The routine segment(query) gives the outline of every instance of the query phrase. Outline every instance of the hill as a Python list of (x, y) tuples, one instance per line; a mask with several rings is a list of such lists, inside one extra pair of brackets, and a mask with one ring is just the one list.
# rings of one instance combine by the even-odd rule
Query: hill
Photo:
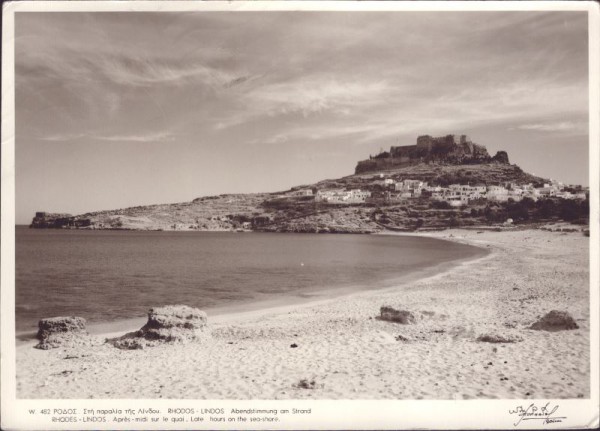
[(586, 224), (589, 217), (589, 201), (585, 189), (579, 186), (568, 186), (526, 173), (516, 165), (508, 164), (508, 154), (501, 152), (490, 158), (485, 147), (474, 144), (463, 135), (459, 138), (450, 135), (442, 138), (420, 137), (416, 146), (392, 147), (389, 154), (377, 159), (385, 162), (365, 165), (362, 161), (357, 166), (357, 173), (338, 179), (330, 179), (276, 193), (236, 194), (202, 197), (182, 203), (142, 206), (77, 215), (37, 213), (30, 226), (36, 228), (228, 231), (373, 233), (387, 229), (407, 231), (462, 226), (486, 226), (502, 224), (525, 224), (553, 220), (562, 220)]
[[(454, 208), (425, 196), (393, 202), (385, 199), (385, 189), (381, 184), (384, 179), (400, 182), (407, 179), (427, 182), (432, 185), (443, 186), (454, 184), (480, 184), (491, 185), (511, 182), (518, 185), (531, 183), (539, 185), (549, 181), (526, 173), (516, 166), (494, 164), (441, 166), (421, 164), (378, 173), (362, 174), (327, 180), (277, 193), (249, 194), (229, 194), (197, 198), (190, 202), (143, 206), (82, 214), (77, 216), (45, 214), (34, 219), (33, 227), (96, 229), (169, 230), (225, 231), (328, 232), (359, 233), (371, 233), (388, 229), (411, 231), (417, 229), (437, 229), (452, 226), (481, 226), (500, 223), (511, 217), (517, 223), (529, 223), (542, 220), (561, 219), (562, 202), (567, 202), (576, 209), (571, 220), (585, 218), (586, 211), (584, 203), (555, 198), (531, 203), (523, 210), (521, 203), (479, 201), (460, 208)], [(361, 189), (370, 192), (373, 197), (365, 202), (343, 205), (317, 201), (316, 191)], [(545, 201), (554, 202), (552, 209), (547, 206), (541, 213), (537, 210)]]

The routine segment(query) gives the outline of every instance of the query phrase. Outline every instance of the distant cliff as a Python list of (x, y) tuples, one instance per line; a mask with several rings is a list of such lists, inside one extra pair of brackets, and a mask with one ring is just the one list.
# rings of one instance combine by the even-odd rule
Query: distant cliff
[(418, 136), (416, 145), (398, 146), (392, 146), (389, 152), (383, 152), (378, 155), (367, 160), (359, 161), (355, 170), (355, 174), (384, 170), (395, 169), (425, 163), (430, 163), (446, 165), (459, 165), (493, 163), (509, 164), (508, 154), (504, 151), (498, 151), (494, 157), (490, 156), (485, 146), (474, 143), (465, 135), (449, 135), (434, 138), (428, 135)]
[(70, 214), (41, 212), (36, 212), (35, 216), (31, 222), (30, 227), (35, 228), (83, 228), (91, 226), (91, 220), (88, 218), (84, 218), (80, 216), (73, 216)]

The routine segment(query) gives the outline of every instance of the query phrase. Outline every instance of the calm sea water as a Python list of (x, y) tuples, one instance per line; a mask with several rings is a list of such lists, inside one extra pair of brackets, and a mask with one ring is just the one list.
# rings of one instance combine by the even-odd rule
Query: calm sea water
[(411, 272), (456, 259), (474, 257), (482, 254), (481, 250), (473, 247), (429, 238), (387, 236), (248, 233), (41, 230), (16, 227), (16, 332), (34, 331), (40, 318), (64, 315), (76, 315), (97, 323), (144, 316), (149, 307), (171, 304), (184, 304), (204, 309), (238, 303), (286, 297), (302, 298), (318, 290), (354, 287), (364, 289), (380, 288)]

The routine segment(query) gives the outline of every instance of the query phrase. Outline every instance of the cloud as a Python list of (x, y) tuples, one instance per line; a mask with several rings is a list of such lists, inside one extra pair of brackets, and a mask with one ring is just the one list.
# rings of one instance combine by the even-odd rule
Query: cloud
[(42, 141), (59, 142), (71, 141), (79, 139), (85, 136), (85, 134), (81, 133), (73, 134), (67, 133), (65, 134), (57, 134), (42, 136), (38, 136), (37, 139)]
[(587, 124), (585, 123), (569, 121), (560, 121), (562, 122), (547, 123), (543, 123), (523, 124), (516, 127), (512, 127), (508, 130), (520, 129), (518, 130), (530, 130), (546, 132), (579, 131), (586, 128)]
[(249, 76), (241, 76), (237, 78), (233, 79), (228, 82), (224, 83), (223, 86), (225, 88), (231, 88), (242, 85), (243, 84), (259, 78), (258, 76), (251, 76), (247, 75)]
[[(245, 123), (255, 122), (256, 128), (268, 121), (277, 125), (267, 136), (250, 138), (245, 142), (281, 144), (304, 140), (328, 142), (340, 138), (346, 138), (348, 143), (363, 144), (379, 142), (388, 144), (405, 135), (460, 133), (464, 130), (484, 126), (505, 127), (516, 119), (533, 119), (555, 117), (568, 109), (573, 115), (584, 114), (581, 107), (585, 105), (585, 86), (554, 84), (545, 79), (513, 82), (509, 85), (489, 88), (476, 85), (455, 91), (438, 88), (429, 95), (426, 88), (419, 88), (419, 84), (409, 87), (403, 82), (382, 82), (374, 85), (367, 80), (347, 86), (340, 84), (331, 85), (326, 79), (320, 86), (314, 78), (311, 83), (315, 90), (305, 91), (302, 85), (271, 86), (266, 94), (261, 90), (259, 98), (253, 93), (255, 110), (247, 110), (218, 124), (217, 128), (223, 130), (230, 126), (239, 127)], [(586, 124), (562, 122), (559, 130), (580, 129)], [(294, 120), (293, 114), (303, 117), (303, 121)], [(270, 114), (271, 120), (265, 119)]]
[[(250, 14), (139, 14), (128, 20), (123, 14), (84, 14), (78, 20), (67, 14), (27, 16), (18, 27), (17, 82), (20, 120), (36, 132), (54, 136), (67, 131), (73, 136), (101, 131), (96, 140), (146, 141), (150, 134), (138, 133), (152, 123), (153, 130), (170, 130), (180, 136), (223, 142), (264, 142), (288, 146), (299, 140), (324, 141), (345, 138), (356, 143), (394, 140), (394, 136), (424, 133), (450, 133), (489, 124), (506, 129), (508, 124), (522, 124), (518, 129), (562, 132), (582, 130), (562, 119), (587, 116), (587, 51), (584, 14), (528, 13), (297, 13), (274, 12)], [(171, 140), (159, 134), (150, 140)]]
[(61, 142), (80, 140), (92, 140), (116, 142), (165, 142), (172, 141), (176, 138), (174, 135), (168, 132), (153, 132), (148, 133), (121, 135), (93, 134), (59, 134), (37, 137), (37, 139), (42, 141)]
[(176, 138), (171, 133), (165, 132), (160, 132), (158, 133), (139, 134), (123, 135), (92, 135), (91, 137), (98, 140), (105, 141), (132, 142), (165, 142), (172, 141)]
[(71, 53), (62, 53), (57, 56), (47, 52), (25, 53), (17, 59), (17, 72), (22, 81), (29, 77), (36, 79), (70, 79), (91, 84), (100, 84), (107, 81), (120, 86), (145, 86), (164, 85), (183, 86), (191, 83), (202, 84), (213, 87), (220, 87), (231, 86), (241, 83), (249, 77), (241, 77), (225, 70), (214, 68), (197, 61), (185, 61), (161, 58), (154, 58), (149, 52), (147, 56), (138, 55), (126, 56), (116, 53), (88, 53), (84, 56)]
[[(347, 122), (351, 114), (358, 112), (362, 115), (369, 110), (385, 103), (387, 97), (392, 89), (383, 81), (338, 79), (334, 77), (315, 74), (298, 79), (289, 79), (278, 82), (253, 82), (230, 101), (230, 108), (214, 120), (213, 128), (218, 131), (250, 124), (276, 123), (283, 118), (294, 119), (294, 123), (286, 125), (287, 131), (278, 138), (266, 137), (263, 142), (285, 142), (294, 135), (300, 135), (301, 127), (318, 128), (321, 116), (345, 118)], [(355, 127), (353, 123), (345, 124), (336, 123), (337, 130), (321, 133), (327, 136), (345, 134), (347, 129)], [(295, 123), (300, 119), (306, 120), (310, 118), (318, 124), (296, 126)], [(315, 140), (319, 134), (312, 132), (309, 136), (301, 135)]]
[(347, 113), (350, 108), (358, 109), (379, 103), (384, 96), (388, 87), (385, 82), (368, 80), (354, 81), (329, 77), (312, 76), (307, 78), (285, 82), (275, 83), (256, 88), (245, 95), (246, 104), (270, 115), (285, 114), (292, 112), (298, 112), (305, 116), (326, 111), (341, 113)]
[(91, 67), (100, 69), (106, 78), (117, 84), (128, 86), (143, 86), (166, 85), (184, 86), (191, 83), (206, 85), (210, 87), (222, 87), (230, 84), (239, 78), (226, 71), (213, 68), (200, 63), (180, 63), (172, 61), (167, 63), (156, 59), (109, 56), (104, 56), (91, 63)]

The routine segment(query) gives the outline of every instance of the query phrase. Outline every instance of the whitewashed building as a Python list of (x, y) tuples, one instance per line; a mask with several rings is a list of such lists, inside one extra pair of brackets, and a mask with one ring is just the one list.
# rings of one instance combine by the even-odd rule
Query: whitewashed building
[(325, 202), (333, 204), (342, 204), (365, 203), (367, 198), (371, 196), (371, 192), (367, 191), (363, 191), (359, 189), (354, 189), (349, 191), (343, 190), (337, 189), (339, 190), (325, 190), (323, 191), (319, 190), (315, 198), (315, 201), (320, 202)]
[(346, 202), (349, 203), (365, 203), (367, 198), (371, 197), (371, 192), (367, 191), (363, 191), (359, 189), (354, 189), (347, 192)]
[(386, 179), (378, 180), (374, 181), (373, 184), (378, 185), (379, 185), (386, 188), (389, 187), (394, 186), (396, 183), (393, 179), (389, 178), (384, 178)]
[(501, 186), (487, 186), (487, 199), (491, 201), (502, 202), (506, 202), (509, 197), (508, 191), (505, 187)]
[(313, 192), (312, 189), (302, 189), (293, 192), (293, 195), (298, 196), (313, 196)]
[(422, 192), (427, 185), (427, 183), (419, 180), (415, 180), (405, 179), (407, 180), (400, 181), (395, 183), (395, 190), (404, 193), (410, 193), (412, 197), (417, 197), (421, 196)]

